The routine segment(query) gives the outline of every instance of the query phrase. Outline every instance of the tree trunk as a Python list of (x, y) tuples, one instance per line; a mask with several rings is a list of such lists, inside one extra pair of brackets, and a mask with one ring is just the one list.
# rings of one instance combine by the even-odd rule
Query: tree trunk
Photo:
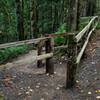
[(36, 1), (34, 0), (30, 0), (30, 29), (32, 38), (36, 38), (37, 36), (36, 32), (37, 32), (36, 22), (37, 20), (37, 12), (36, 8), (37, 10), (36, 5)]
[(79, 0), (69, 0), (68, 3), (68, 17), (67, 22), (68, 20), (68, 26), (67, 26), (69, 31), (76, 31), (78, 28), (79, 12), (78, 14), (79, 4)]
[(15, 0), (16, 5), (16, 9), (17, 23), (17, 30), (19, 35), (19, 39), (20, 41), (25, 39), (24, 32), (24, 27), (23, 14), (22, 13), (20, 0)]
[(85, 11), (87, 11), (86, 15), (89, 16), (93, 16), (95, 12), (96, 8), (96, 0), (87, 0), (87, 10)]
[(63, 18), (64, 22), (64, 23), (68, 24), (65, 22), (67, 22), (68, 12), (68, 1), (66, 0), (62, 1), (64, 2), (64, 20)]

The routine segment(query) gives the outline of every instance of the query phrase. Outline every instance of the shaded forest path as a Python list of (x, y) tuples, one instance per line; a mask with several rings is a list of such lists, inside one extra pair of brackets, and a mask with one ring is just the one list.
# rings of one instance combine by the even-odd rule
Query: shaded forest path
[[(76, 76), (77, 83), (75, 88), (68, 90), (66, 90), (64, 86), (65, 86), (66, 72), (66, 67), (65, 69), (66, 63), (64, 62), (60, 63), (60, 62), (55, 63), (55, 75), (53, 76), (49, 76), (45, 74), (45, 68), (43, 68), (37, 69), (35, 62), (29, 65), (30, 64), (23, 65), (25, 66), (11, 67), (13, 65), (10, 63), (8, 63), (8, 68), (0, 70), (0, 98), (4, 98), (4, 100), (98, 100), (100, 99), (100, 58), (100, 30), (98, 30), (97, 33), (97, 35), (93, 37), (87, 48), (85, 54), (86, 52), (87, 57), (83, 58), (83, 59), (80, 65), (82, 66), (79, 69), (78, 67), (77, 78)], [(34, 51), (30, 51), (29, 53), (12, 60), (12, 62), (19, 61), (17, 60), (30, 58), (35, 55), (36, 55), (36, 52)], [(99, 99), (95, 99), (98, 98), (99, 98)]]

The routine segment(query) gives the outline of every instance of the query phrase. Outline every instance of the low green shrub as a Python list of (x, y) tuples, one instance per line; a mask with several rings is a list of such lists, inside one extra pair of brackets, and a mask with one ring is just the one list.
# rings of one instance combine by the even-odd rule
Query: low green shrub
[[(81, 30), (88, 24), (91, 19), (92, 18), (94, 17), (81, 17), (80, 19), (79, 30)], [(99, 18), (97, 28), (98, 30), (100, 27), (100, 16)]]
[[(65, 39), (64, 37), (53, 37), (55, 38), (51, 38), (54, 40), (55, 44), (56, 45), (60, 45), (64, 43)], [(57, 32), (53, 33), (54, 34), (62, 34), (66, 32), (65, 25), (66, 24), (63, 24), (58, 28)]]
[(81, 30), (88, 24), (92, 17), (80, 17), (79, 24), (79, 32)]
[(22, 45), (20, 46), (14, 47), (2, 49), (0, 49), (0, 63), (2, 63), (8, 59), (15, 57), (20, 54), (24, 53), (28, 50), (28, 46), (26, 45)]

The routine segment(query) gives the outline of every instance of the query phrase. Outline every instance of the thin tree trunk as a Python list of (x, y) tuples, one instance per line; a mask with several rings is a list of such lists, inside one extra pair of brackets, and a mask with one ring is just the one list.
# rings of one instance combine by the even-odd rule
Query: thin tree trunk
[(71, 31), (76, 31), (78, 27), (78, 23), (79, 15), (78, 15), (79, 1), (77, 0), (69, 0), (68, 3), (68, 19), (67, 17), (68, 25), (68, 30)]
[(36, 35), (37, 30), (36, 26), (37, 14), (36, 5), (36, 1), (34, 0), (30, 0), (30, 28), (31, 32), (32, 36), (31, 34), (32, 38), (33, 38), (37, 37), (37, 33)]
[(16, 5), (16, 9), (17, 23), (17, 29), (19, 36), (19, 40), (24, 40), (25, 39), (24, 32), (24, 27), (23, 14), (22, 13), (20, 0), (15, 0)]
[(86, 15), (89, 16), (93, 16), (95, 12), (96, 8), (96, 0), (87, 0), (87, 10), (85, 11), (87, 11)]
[(65, 0), (63, 1), (64, 3), (64, 15), (63, 22), (66, 23), (66, 29), (68, 32), (68, 25), (69, 27), (68, 22), (68, 6), (69, 0)]
[(72, 26), (73, 29), (71, 30), (76, 31), (78, 30), (79, 18), (79, 0), (75, 0), (74, 12), (73, 16), (74, 14), (74, 18)]

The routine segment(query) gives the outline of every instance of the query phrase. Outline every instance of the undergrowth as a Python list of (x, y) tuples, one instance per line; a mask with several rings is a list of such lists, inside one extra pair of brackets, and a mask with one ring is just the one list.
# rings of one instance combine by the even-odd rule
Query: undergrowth
[(26, 45), (22, 45), (20, 46), (14, 47), (2, 49), (0, 49), (0, 64), (9, 59), (17, 56), (20, 54), (24, 53), (28, 50), (28, 46)]
[[(64, 43), (65, 39), (64, 37), (56, 37), (52, 38), (54, 41), (56, 46), (61, 45)], [(66, 32), (65, 26), (67, 25), (63, 24), (58, 28), (57, 32), (53, 33), (54, 34), (62, 34)]]
[[(80, 18), (79, 31), (80, 31), (88, 24), (91, 19), (92, 18), (94, 17), (82, 17)], [(99, 16), (98, 24), (96, 28), (97, 29), (99, 29), (100, 27), (100, 18)]]

